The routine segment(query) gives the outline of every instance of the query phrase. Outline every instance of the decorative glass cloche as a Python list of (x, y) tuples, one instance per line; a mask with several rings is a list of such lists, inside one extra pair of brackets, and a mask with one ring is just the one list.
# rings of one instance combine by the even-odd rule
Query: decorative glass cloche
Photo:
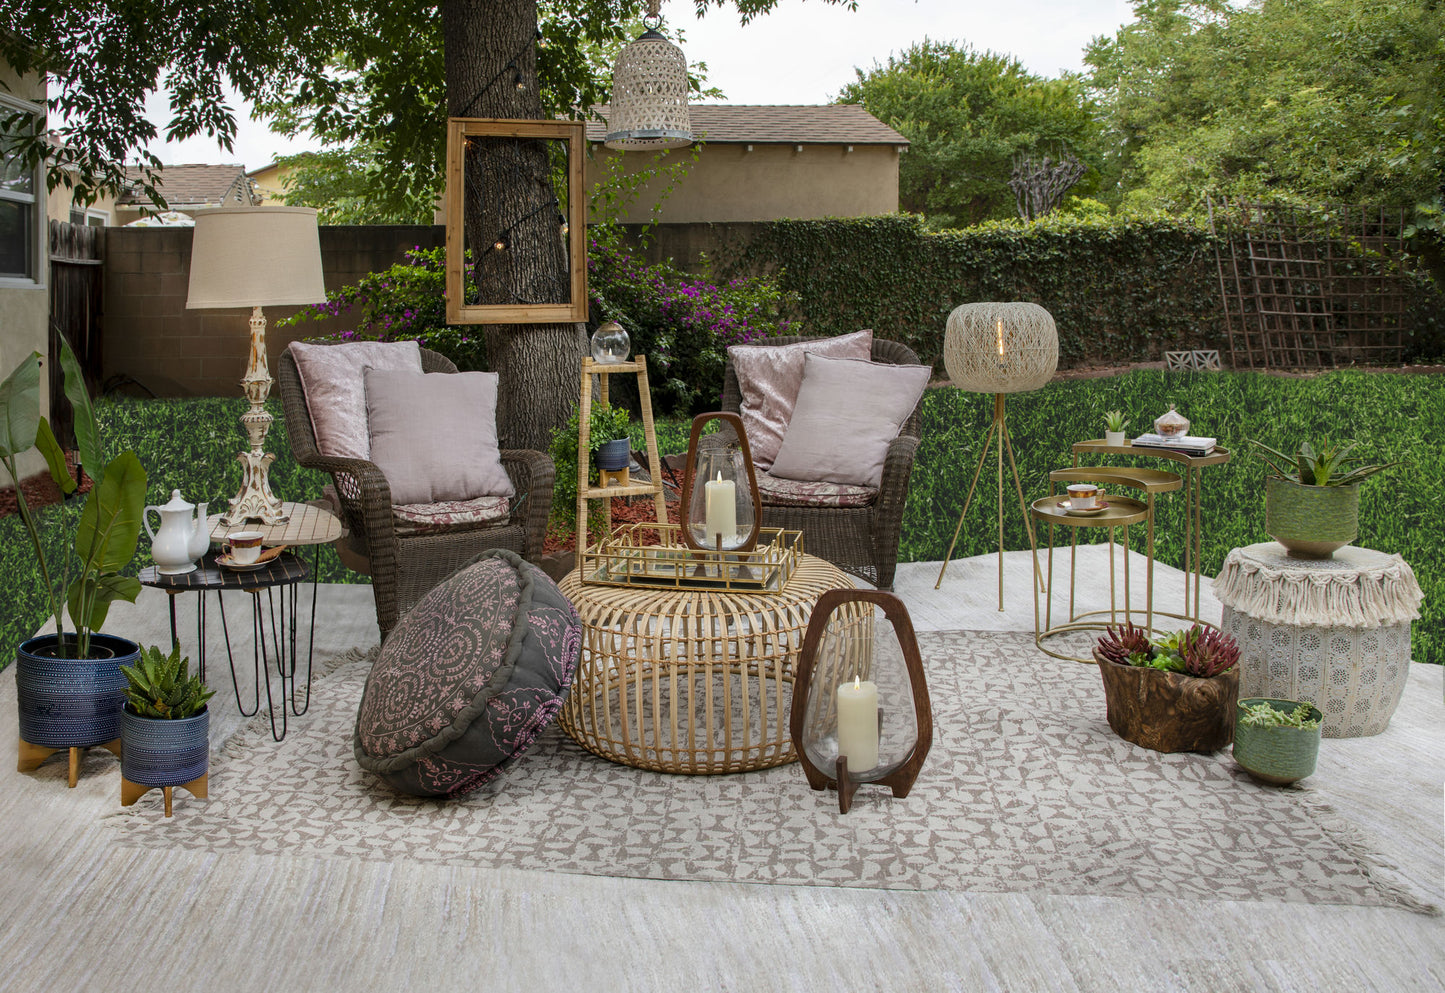
[(1155, 419), (1154, 424), (1155, 433), (1163, 437), (1170, 438), (1187, 436), (1191, 422), (1176, 411), (1175, 404), (1171, 403), (1167, 412)]
[(622, 326), (614, 321), (608, 321), (599, 326), (592, 336), (590, 342), (591, 355), (594, 361), (600, 364), (610, 364), (626, 362), (630, 351), (630, 337)]

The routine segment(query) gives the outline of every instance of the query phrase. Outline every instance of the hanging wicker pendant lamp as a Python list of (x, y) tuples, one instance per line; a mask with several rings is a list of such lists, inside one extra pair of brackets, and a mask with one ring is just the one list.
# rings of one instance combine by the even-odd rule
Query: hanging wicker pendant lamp
[(645, 33), (622, 51), (614, 68), (613, 87), (605, 146), (622, 151), (653, 150), (686, 147), (693, 141), (687, 102), (688, 89), (687, 65), (682, 50), (667, 40), (658, 30), (660, 0), (648, 0), (648, 12), (644, 19)]

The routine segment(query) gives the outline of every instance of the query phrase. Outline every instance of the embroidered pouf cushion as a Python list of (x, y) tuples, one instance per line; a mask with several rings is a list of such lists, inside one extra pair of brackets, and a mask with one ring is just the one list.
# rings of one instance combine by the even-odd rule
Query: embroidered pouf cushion
[(386, 640), (367, 679), (354, 733), (354, 751), (359, 764), (401, 792), (422, 796), (456, 796), (481, 787), (521, 754), (556, 716), (572, 682), (580, 650), (581, 621), (568, 600), (540, 569), (507, 550), (487, 550), (430, 592), (402, 618)]

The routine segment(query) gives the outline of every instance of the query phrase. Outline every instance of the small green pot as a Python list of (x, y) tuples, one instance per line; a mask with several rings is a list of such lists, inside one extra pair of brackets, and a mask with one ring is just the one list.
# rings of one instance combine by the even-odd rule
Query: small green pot
[(1358, 533), (1359, 483), (1343, 486), (1311, 486), (1273, 476), (1266, 476), (1266, 532), (1294, 557), (1320, 559), (1330, 558), (1335, 550), (1354, 541)]
[[(1247, 698), (1238, 700), (1234, 736), (1233, 756), (1236, 762), (1255, 778), (1274, 785), (1286, 785), (1307, 777), (1315, 771), (1322, 727), (1307, 730), (1293, 727), (1259, 727), (1248, 724), (1242, 719), (1246, 708), (1264, 703), (1281, 712), (1290, 712), (1299, 706), (1301, 702), (1269, 698)], [(1309, 716), (1322, 722), (1322, 714), (1311, 705)]]

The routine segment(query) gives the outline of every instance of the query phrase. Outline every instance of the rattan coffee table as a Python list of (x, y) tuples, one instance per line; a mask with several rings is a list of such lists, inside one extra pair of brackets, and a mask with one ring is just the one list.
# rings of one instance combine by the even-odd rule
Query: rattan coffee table
[(565, 576), (559, 586), (580, 613), (584, 639), (576, 679), (558, 720), (566, 733), (585, 748), (605, 758), (628, 766), (670, 773), (719, 774), (757, 770), (796, 761), (789, 730), (789, 711), (795, 670), (812, 607), (823, 591), (854, 586), (848, 576), (821, 558), (805, 555), (784, 589), (775, 593), (626, 588), (582, 583), (577, 569)]

